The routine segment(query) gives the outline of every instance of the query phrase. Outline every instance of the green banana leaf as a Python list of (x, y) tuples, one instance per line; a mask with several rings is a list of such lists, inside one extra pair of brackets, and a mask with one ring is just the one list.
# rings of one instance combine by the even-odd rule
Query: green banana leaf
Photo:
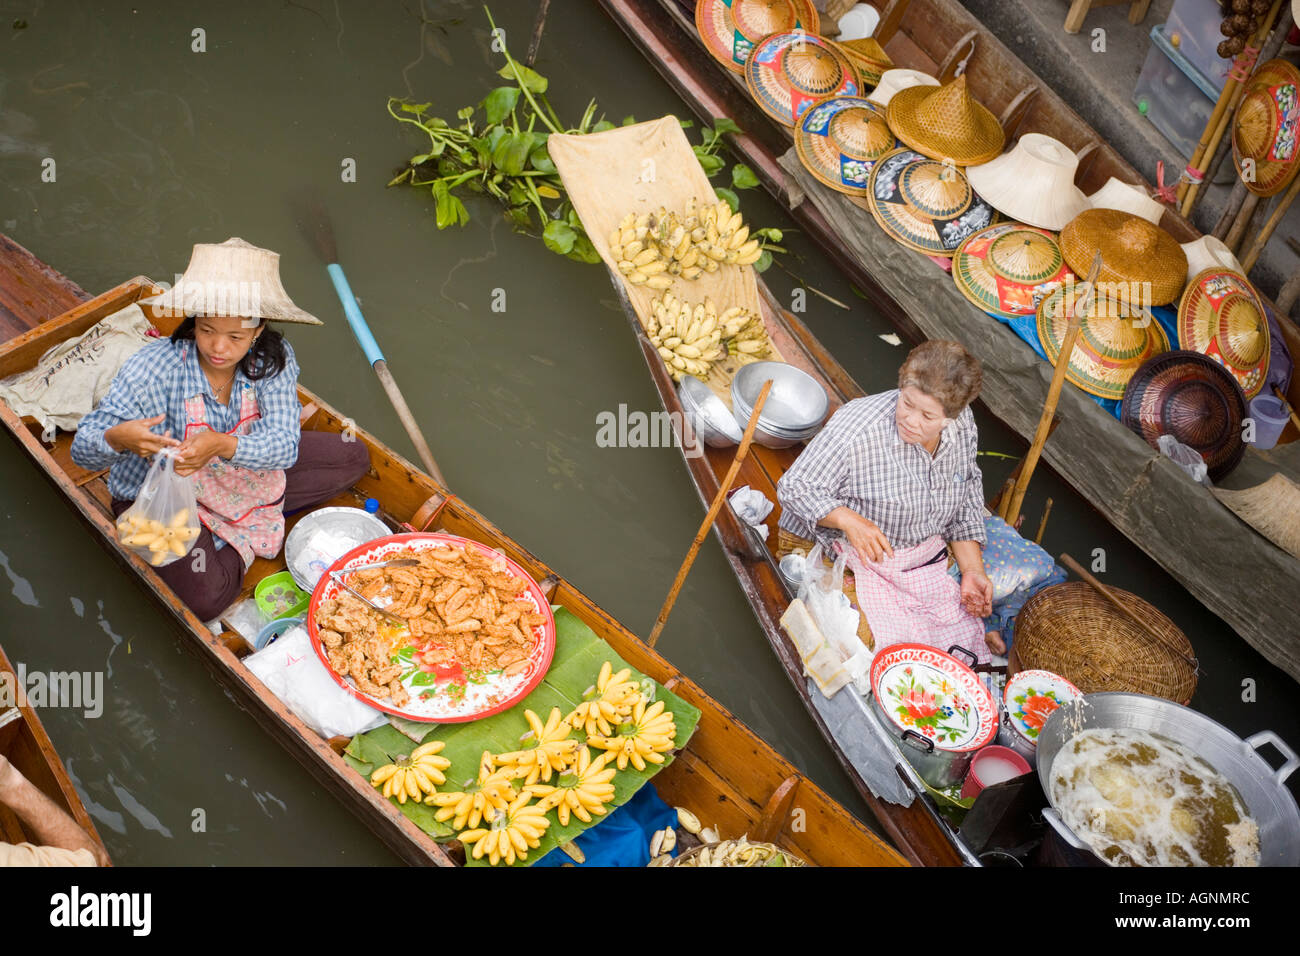
[[(544, 723), (553, 708), (559, 708), (562, 715), (570, 713), (594, 684), (603, 663), (609, 660), (615, 672), (629, 665), (577, 617), (563, 607), (554, 608), (557, 638), (553, 661), (542, 683), (517, 706), (494, 716), (467, 723), (433, 725), (420, 743), (442, 740), (446, 744), (440, 755), (451, 761), (443, 789), (458, 788), (476, 778), (482, 752), (502, 753), (522, 749), (521, 737), (530, 730), (523, 711), (532, 709)], [(348, 764), (364, 776), (414, 749), (419, 744), (389, 724), (354, 737), (343, 755)], [(684, 748), (699, 721), (699, 710), (632, 668), (634, 678), (642, 679), (672, 714), (676, 727), (676, 747)], [(552, 823), (541, 839), (539, 847), (528, 852), (528, 859), (514, 865), (528, 865), (605, 818), (597, 816), (588, 824), (571, 815), (567, 826), (560, 827), (556, 809), (547, 813)], [(614, 776), (615, 795), (610, 810), (627, 802), (651, 777), (675, 758), (667, 753), (663, 764), (648, 763), (642, 772), (629, 765)], [(404, 805), (392, 799), (401, 812), (432, 837), (443, 842), (456, 838), (452, 827), (433, 818), (438, 808), (409, 800)], [(487, 865), (487, 861), (468, 857), (468, 865)], [(571, 736), (585, 741), (585, 732), (576, 729)]]

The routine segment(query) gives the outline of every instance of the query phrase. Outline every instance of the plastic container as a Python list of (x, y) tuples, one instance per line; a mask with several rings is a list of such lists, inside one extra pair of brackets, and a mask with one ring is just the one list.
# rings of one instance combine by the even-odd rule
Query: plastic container
[(1218, 56), (1217, 47), (1225, 38), (1219, 28), (1224, 16), (1217, 0), (1175, 0), (1163, 30), (1164, 35), (1175, 49), (1211, 83), (1217, 93), (1222, 90), (1234, 61)]
[(1151, 31), (1152, 45), (1138, 80), (1133, 99), (1138, 108), (1174, 146), (1178, 155), (1185, 157), (1193, 154), (1212, 112), (1219, 93), (1205, 76), (1169, 43), (1164, 33), (1165, 25), (1155, 25)]
[(288, 570), (266, 577), (256, 587), (254, 596), (258, 607), (266, 617), (274, 621), (290, 617), (300, 617), (305, 614), (312, 594), (299, 588)]
[(302, 624), (303, 619), (296, 617), (278, 619), (266, 625), (259, 633), (254, 643), (255, 649), (259, 651), (267, 647), (291, 628)]
[(1249, 413), (1255, 424), (1254, 448), (1259, 451), (1269, 450), (1276, 446), (1278, 439), (1289, 421), (1289, 416), (1281, 401), (1274, 396), (1261, 393), (1249, 403)]

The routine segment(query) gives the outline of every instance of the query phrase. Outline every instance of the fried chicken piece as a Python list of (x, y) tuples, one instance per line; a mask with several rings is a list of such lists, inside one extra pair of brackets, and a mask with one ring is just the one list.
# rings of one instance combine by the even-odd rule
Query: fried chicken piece
[(323, 629), (318, 631), (321, 642), (328, 648), (333, 648), (340, 647), (343, 643), (343, 638), (341, 634), (335, 631), (328, 629)]
[(393, 705), (400, 708), (406, 706), (410, 701), (410, 695), (398, 679), (391, 681), (386, 689), (391, 695)]

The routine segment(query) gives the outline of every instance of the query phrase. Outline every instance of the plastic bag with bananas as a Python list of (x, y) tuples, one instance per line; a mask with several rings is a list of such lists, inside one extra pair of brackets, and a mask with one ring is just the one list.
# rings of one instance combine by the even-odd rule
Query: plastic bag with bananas
[(711, 297), (694, 306), (670, 292), (653, 301), (646, 325), (647, 335), (658, 351), (673, 379), (679, 382), (687, 374), (706, 379), (713, 364), (727, 356), (742, 353), (758, 359), (770, 353), (770, 340), (760, 317), (739, 306), (734, 306), (719, 314)]
[(186, 555), (199, 534), (198, 521), (190, 522), (191, 512), (189, 508), (183, 508), (165, 521), (147, 517), (140, 513), (126, 512), (118, 519), (117, 526), (119, 541), (126, 546), (134, 548), (154, 566), (159, 566)]
[(694, 281), (702, 274), (716, 272), (723, 264), (746, 265), (756, 262), (762, 254), (759, 238), (752, 238), (740, 212), (733, 212), (725, 200), (700, 205), (693, 197), (687, 203), (684, 216), (660, 206), (655, 212), (638, 215), (630, 212), (611, 233), (609, 239), (611, 257), (617, 262), (619, 270), (631, 283), (659, 290), (667, 289), (675, 276)]

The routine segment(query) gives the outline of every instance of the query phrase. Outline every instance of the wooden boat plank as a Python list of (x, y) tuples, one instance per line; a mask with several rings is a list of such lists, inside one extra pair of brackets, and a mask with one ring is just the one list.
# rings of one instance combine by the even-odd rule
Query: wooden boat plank
[(0, 277), (0, 341), (19, 335), (47, 319), (62, 313), (90, 297), (84, 290), (39, 260), (22, 246), (5, 236), (0, 235), (0, 259), (21, 264), (21, 268), (11, 270)]

